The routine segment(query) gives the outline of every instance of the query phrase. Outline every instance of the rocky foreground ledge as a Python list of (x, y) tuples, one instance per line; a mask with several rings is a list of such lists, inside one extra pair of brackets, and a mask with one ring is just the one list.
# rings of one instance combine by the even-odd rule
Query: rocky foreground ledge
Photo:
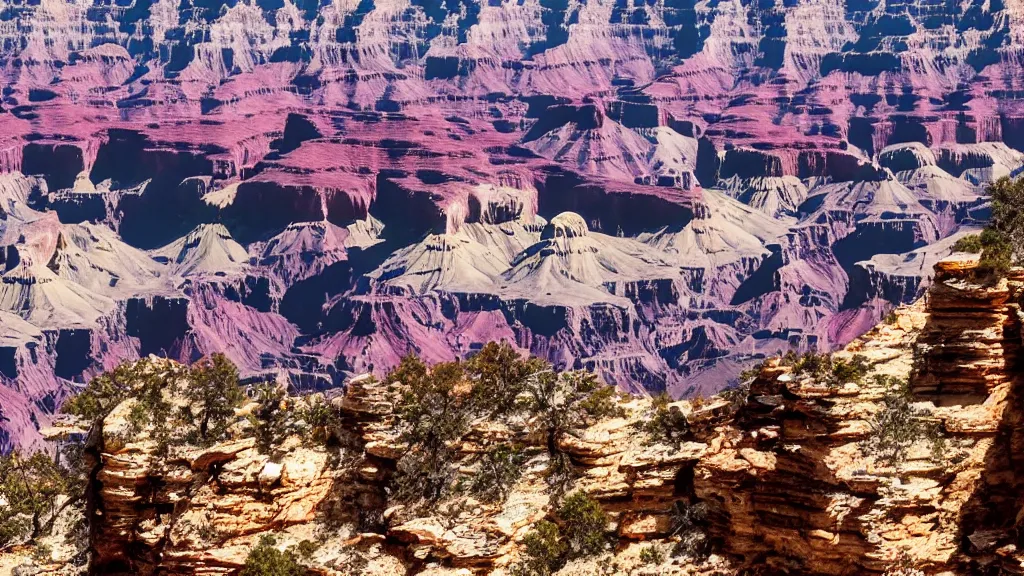
[[(813, 369), (791, 358), (766, 361), (748, 387), (727, 396), (663, 404), (633, 397), (619, 398), (620, 414), (556, 441), (578, 470), (569, 492), (585, 492), (607, 512), (610, 545), (605, 552), (570, 562), (557, 575), (896, 574), (1011, 574), (1024, 572), (1024, 554), (1016, 543), (1024, 480), (1018, 460), (1024, 431), (1019, 373), (1021, 273), (995, 283), (978, 283), (973, 259), (954, 257), (936, 264), (935, 284), (926, 299), (901, 309), (829, 360), (864, 367), (855, 377)], [(545, 477), (547, 452), (539, 451), (523, 464), (524, 471), (500, 504), (475, 501), (427, 510), (390, 501), (386, 486), (406, 448), (396, 434), (395, 390), (368, 377), (354, 379), (332, 405), (341, 415), (339, 445), (328, 447), (293, 436), (273, 454), (263, 454), (246, 435), (205, 448), (159, 456), (147, 434), (125, 435), (127, 406), (112, 412), (89, 440), (96, 462), (90, 501), (92, 571), (105, 574), (236, 574), (261, 536), (273, 533), (279, 547), (304, 546), (309, 574), (430, 575), (513, 574), (524, 552), (523, 539), (540, 521), (551, 516), (556, 497)], [(464, 461), (512, 431), (481, 420), (455, 449)], [(652, 420), (681, 422), (687, 429), (671, 439), (650, 433)], [(68, 573), (70, 566), (38, 560), (18, 573)], [(912, 437), (893, 440), (879, 429), (902, 421)], [(1, 556), (0, 566), (18, 565), (16, 552)], [(707, 545), (699, 555), (688, 545), (696, 535)], [(544, 439), (526, 436), (521, 442), (542, 446)]]

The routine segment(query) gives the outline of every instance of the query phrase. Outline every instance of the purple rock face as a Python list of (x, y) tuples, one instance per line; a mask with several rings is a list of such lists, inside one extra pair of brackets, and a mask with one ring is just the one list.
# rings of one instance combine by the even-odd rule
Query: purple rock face
[(1024, 166), (1024, 100), (1019, 100), (1021, 7), (1002, 2), (880, 4), (870, 0), (761, 2), (478, 0), (433, 1), (153, 0), (17, 0), (0, 4), (0, 450), (34, 443), (63, 400), (91, 376), (124, 360), (155, 353), (188, 362), (215, 351), (225, 352), (249, 379), (278, 378), (304, 389), (340, 386), (351, 372), (383, 371), (412, 351), (433, 362), (467, 356), (487, 340), (505, 339), (564, 368), (587, 367), (625, 389), (707, 394), (726, 386), (745, 364), (785, 349), (834, 348), (875, 323), (891, 306), (917, 298), (928, 282), (931, 263), (987, 214), (983, 186)]

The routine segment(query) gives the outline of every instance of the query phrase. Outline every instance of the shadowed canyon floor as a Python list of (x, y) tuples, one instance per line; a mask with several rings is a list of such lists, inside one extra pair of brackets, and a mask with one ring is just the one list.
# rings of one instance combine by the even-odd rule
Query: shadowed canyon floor
[(250, 380), (283, 379), (299, 390), (337, 388), (355, 373), (383, 372), (411, 351), (432, 362), (467, 356), (488, 340), (506, 340), (563, 368), (586, 367), (627, 391), (668, 391), (676, 397), (718, 391), (753, 362), (785, 349), (835, 349), (869, 329), (895, 305), (918, 299), (930, 281), (931, 267), (963, 233), (988, 216), (983, 186), (1024, 166), (1021, 99), (1021, 4), (1013, 2), (686, 1), (452, 1), (132, 0), (127, 2), (19, 0), (0, 5), (0, 448), (36, 445), (61, 403), (91, 377), (125, 360), (156, 353), (185, 363), (224, 351)]

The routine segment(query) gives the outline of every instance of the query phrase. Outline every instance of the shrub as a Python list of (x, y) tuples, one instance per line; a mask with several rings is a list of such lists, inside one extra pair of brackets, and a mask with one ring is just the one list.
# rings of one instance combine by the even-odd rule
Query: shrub
[(884, 465), (898, 467), (905, 461), (910, 448), (918, 441), (923, 439), (931, 443), (931, 458), (940, 462), (945, 459), (945, 439), (942, 435), (938, 425), (926, 422), (923, 418), (928, 415), (923, 411), (912, 407), (912, 396), (906, 380), (881, 375), (876, 377), (877, 384), (886, 388), (882, 401), (882, 409), (870, 420), (871, 434), (865, 443), (865, 450), (875, 456), (876, 460)]
[(608, 520), (601, 506), (594, 500), (582, 492), (576, 492), (566, 498), (557, 513), (567, 545), (569, 559), (592, 556), (601, 552), (605, 549), (606, 541), (605, 532)]
[(276, 541), (273, 536), (263, 535), (256, 546), (252, 549), (247, 557), (240, 576), (302, 576), (306, 574), (306, 570), (299, 563), (294, 553), (290, 551), (283, 552), (275, 548)]
[(848, 382), (861, 383), (863, 379), (867, 374), (870, 368), (865, 358), (860, 355), (854, 355), (850, 361), (835, 359), (830, 356), (831, 364), (831, 371), (829, 375), (830, 383), (837, 386)]
[[(981, 242), (984, 248), (978, 266), (978, 271), (983, 274), (988, 274), (998, 277), (1004, 275), (1015, 262), (1014, 247), (1006, 234), (996, 229), (988, 228), (981, 233)], [(1019, 232), (1024, 233), (1024, 229)]]
[(71, 414), (92, 423), (104, 418), (119, 404), (129, 398), (134, 398), (136, 403), (128, 417), (133, 432), (139, 432), (146, 424), (155, 424), (158, 428), (167, 427), (173, 408), (163, 397), (164, 391), (175, 386), (184, 372), (180, 366), (153, 362), (147, 358), (134, 362), (127, 362), (92, 379), (83, 391), (66, 402), (62, 408), (65, 413)]
[(207, 542), (218, 542), (221, 538), (221, 533), (217, 526), (210, 517), (204, 517), (193, 524), (196, 532), (200, 539)]
[(402, 439), (409, 444), (422, 445), (427, 451), (434, 451), (462, 437), (468, 430), (473, 411), (472, 398), (461, 386), (466, 382), (466, 373), (462, 364), (458, 362), (439, 363), (428, 370), (418, 358), (406, 357), (395, 371), (388, 376), (388, 382), (401, 382), (406, 387), (397, 411), (405, 428)]
[(333, 436), (340, 420), (334, 408), (319, 395), (311, 395), (304, 397), (290, 397), (283, 386), (264, 381), (253, 388), (253, 398), (258, 405), (248, 417), (256, 442), (257, 449), (262, 453), (270, 453), (292, 435), (298, 435), (313, 443), (327, 444)]
[(533, 530), (527, 534), (523, 541), (522, 560), (512, 568), (512, 576), (549, 576), (564, 566), (567, 549), (558, 526), (548, 521), (542, 520), (536, 524)]
[[(223, 354), (213, 354), (188, 368), (171, 362), (146, 359), (125, 363), (92, 379), (84, 390), (64, 404), (63, 411), (93, 423), (106, 417), (116, 406), (127, 400), (134, 400), (127, 416), (130, 434), (136, 434), (148, 427), (150, 437), (156, 441), (158, 454), (165, 451), (173, 439), (207, 446), (224, 438), (230, 425), (235, 421), (235, 408), (245, 399), (239, 386), (237, 369)], [(166, 396), (178, 395), (185, 400), (185, 405), (175, 408)]]
[(765, 362), (761, 361), (755, 365), (741, 372), (738, 377), (738, 383), (741, 385), (751, 383), (759, 377), (765, 366)]
[(672, 553), (676, 556), (684, 556), (699, 560), (703, 560), (709, 556), (711, 551), (711, 543), (706, 533), (705, 527), (707, 523), (709, 514), (709, 506), (703, 502), (691, 503), (681, 500), (676, 502), (672, 512), (671, 528), (671, 535), (680, 537)]
[(469, 489), (472, 494), (485, 501), (498, 502), (505, 500), (511, 487), (519, 480), (526, 457), (521, 448), (516, 445), (504, 443), (480, 456), (479, 469), (472, 479)]
[(187, 423), (193, 423), (196, 427), (189, 435), (190, 440), (201, 445), (209, 445), (224, 438), (230, 425), (235, 421), (235, 409), (245, 400), (239, 384), (238, 369), (222, 354), (216, 353), (211, 356), (200, 360), (188, 369), (189, 384), (183, 391), (187, 404), (180, 408), (181, 418)]
[(982, 252), (984, 247), (979, 234), (972, 234), (959, 238), (952, 247), (952, 252), (978, 253)]
[(980, 235), (963, 237), (954, 246), (954, 250), (977, 253), (982, 252), (977, 271), (979, 274), (997, 278), (1005, 274), (1012, 265), (1018, 262), (1024, 251), (1024, 180), (1004, 177), (991, 184), (987, 190), (992, 200), (992, 210), (990, 222)]
[(269, 453), (277, 446), (281, 444), (292, 431), (293, 418), (291, 405), (284, 389), (274, 383), (261, 383), (254, 388), (254, 400), (258, 403), (258, 407), (250, 414), (248, 418), (255, 436), (257, 449), (262, 453)]
[[(594, 375), (581, 371), (556, 374), (545, 361), (534, 358), (522, 358), (509, 344), (489, 344), (467, 362), (445, 362), (429, 367), (416, 357), (408, 355), (386, 378), (385, 383), (401, 396), (396, 412), (401, 441), (410, 448), (399, 461), (391, 488), (393, 497), (402, 502), (431, 505), (466, 488), (479, 495), (488, 492), (504, 498), (506, 484), (518, 478), (523, 460), (512, 445), (499, 445), (478, 460), (480, 476), (467, 482), (459, 479), (456, 445), (470, 430), (473, 423), (482, 419), (504, 422), (510, 426), (522, 426), (527, 419), (544, 435), (551, 462), (548, 478), (561, 487), (572, 477), (572, 464), (557, 446), (562, 434), (571, 434), (595, 420), (619, 413), (615, 390), (600, 383)], [(525, 413), (532, 418), (519, 418)]]
[(454, 463), (456, 454), (450, 448), (444, 447), (431, 452), (411, 450), (398, 461), (395, 474), (392, 480), (390, 497), (396, 501), (411, 506), (421, 506), (433, 507), (441, 500), (455, 493), (458, 471)]
[(620, 414), (622, 410), (617, 406), (615, 389), (601, 383), (594, 374), (583, 371), (563, 372), (559, 374), (547, 371), (530, 380), (527, 387), (527, 397), (522, 405), (527, 412), (535, 417), (537, 425), (545, 437), (545, 444), (552, 463), (549, 473), (549, 480), (559, 487), (564, 487), (566, 475), (572, 471), (571, 463), (557, 443), (564, 434), (573, 434), (600, 419)]
[(565, 565), (568, 560), (592, 556), (603, 552), (606, 545), (605, 530), (608, 522), (607, 517), (598, 503), (581, 491), (567, 497), (557, 512), (560, 526), (546, 520), (538, 522), (530, 533), (524, 538), (522, 558), (512, 569), (512, 576), (549, 576)]
[(991, 222), (988, 228), (1004, 234), (1012, 245), (1013, 253), (1018, 255), (1024, 252), (1024, 239), (1021, 234), (1024, 229), (1024, 180), (1004, 177), (989, 185), (987, 191), (992, 200), (992, 213)]
[(639, 557), (640, 561), (644, 564), (649, 565), (661, 565), (666, 559), (664, 552), (657, 545), (650, 545), (641, 550)]
[(309, 561), (320, 547), (320, 545), (310, 540), (303, 540), (293, 547), (295, 552), (301, 560)]
[(690, 426), (684, 415), (678, 410), (674, 411), (670, 409), (671, 398), (666, 394), (662, 393), (652, 398), (652, 415), (644, 421), (637, 425), (639, 429), (646, 433), (652, 441), (665, 443), (677, 447), (690, 433)]
[(734, 414), (740, 410), (746, 402), (750, 394), (752, 380), (748, 380), (744, 379), (736, 386), (725, 389), (719, 392), (718, 396), (728, 402), (729, 412)]
[(696, 411), (700, 410), (705, 407), (708, 403), (708, 399), (703, 394), (699, 393), (690, 398), (690, 405), (692, 410)]
[(544, 360), (533, 357), (524, 359), (510, 344), (489, 342), (467, 362), (467, 370), (473, 381), (473, 396), (478, 408), (495, 416), (505, 416), (515, 411), (520, 396), (525, 392), (530, 379), (551, 368)]
[(821, 354), (811, 351), (799, 356), (792, 351), (782, 358), (782, 364), (791, 366), (793, 374), (800, 376), (808, 376), (830, 387), (837, 387), (849, 382), (860, 384), (869, 371), (870, 366), (864, 357), (860, 355), (854, 355), (849, 361), (837, 358), (830, 354)]
[(46, 544), (39, 543), (34, 546), (31, 553), (31, 557), (35, 563), (44, 565), (53, 562), (53, 551), (52, 547)]
[(27, 457), (16, 452), (0, 456), (0, 547), (22, 540), (32, 543), (38, 538), (49, 534), (57, 518), (63, 510), (78, 503), (84, 494), (84, 478), (73, 468), (62, 466), (50, 456), (43, 452), (37, 452)]
[(429, 368), (418, 358), (407, 356), (388, 376), (386, 382), (393, 385), (400, 383), (404, 387), (401, 401), (397, 410), (401, 430), (401, 440), (410, 447), (409, 452), (399, 460), (395, 483), (394, 497), (400, 501), (413, 502), (424, 499), (429, 505), (450, 494), (457, 472), (453, 463), (455, 456), (451, 445), (465, 435), (469, 428), (473, 413), (473, 397), (463, 385), (467, 381), (463, 365), (458, 362), (446, 362)]
[(311, 440), (318, 443), (327, 443), (333, 436), (336, 428), (340, 425), (340, 420), (336, 411), (320, 394), (307, 396), (296, 412), (295, 416), (303, 425), (301, 431)]

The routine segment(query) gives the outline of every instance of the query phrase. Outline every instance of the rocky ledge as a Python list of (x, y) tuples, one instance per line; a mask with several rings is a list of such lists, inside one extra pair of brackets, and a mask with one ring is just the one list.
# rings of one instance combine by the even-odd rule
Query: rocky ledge
[[(1023, 427), (1016, 355), (1020, 344), (1020, 272), (994, 283), (978, 281), (973, 258), (954, 256), (935, 265), (936, 281), (927, 298), (897, 310), (881, 324), (831, 357), (792, 357), (767, 360), (744, 388), (712, 398), (669, 403), (619, 396), (617, 413), (578, 432), (554, 438), (576, 471), (566, 493), (583, 492), (599, 504), (608, 517), (606, 551), (572, 561), (555, 573), (561, 576), (589, 574), (1008, 574), (1021, 572), (1024, 559), (1017, 542), (1023, 479), (1017, 457)], [(515, 435), (527, 447), (523, 470), (500, 503), (463, 498), (458, 506), (420, 507), (394, 501), (388, 487), (406, 450), (398, 430), (398, 389), (369, 377), (359, 377), (330, 403), (340, 416), (334, 440), (324, 445), (295, 435), (265, 455), (241, 423), (232, 439), (204, 449), (175, 448), (161, 456), (147, 434), (125, 435), (129, 406), (118, 407), (92, 435), (89, 443), (96, 460), (90, 507), (92, 571), (105, 574), (236, 574), (261, 535), (274, 534), (281, 549), (306, 543), (309, 574), (511, 575), (525, 553), (523, 540), (544, 518), (551, 518), (561, 496), (552, 487), (544, 437), (479, 420), (454, 448), (452, 458), (465, 469), (497, 439)]]

